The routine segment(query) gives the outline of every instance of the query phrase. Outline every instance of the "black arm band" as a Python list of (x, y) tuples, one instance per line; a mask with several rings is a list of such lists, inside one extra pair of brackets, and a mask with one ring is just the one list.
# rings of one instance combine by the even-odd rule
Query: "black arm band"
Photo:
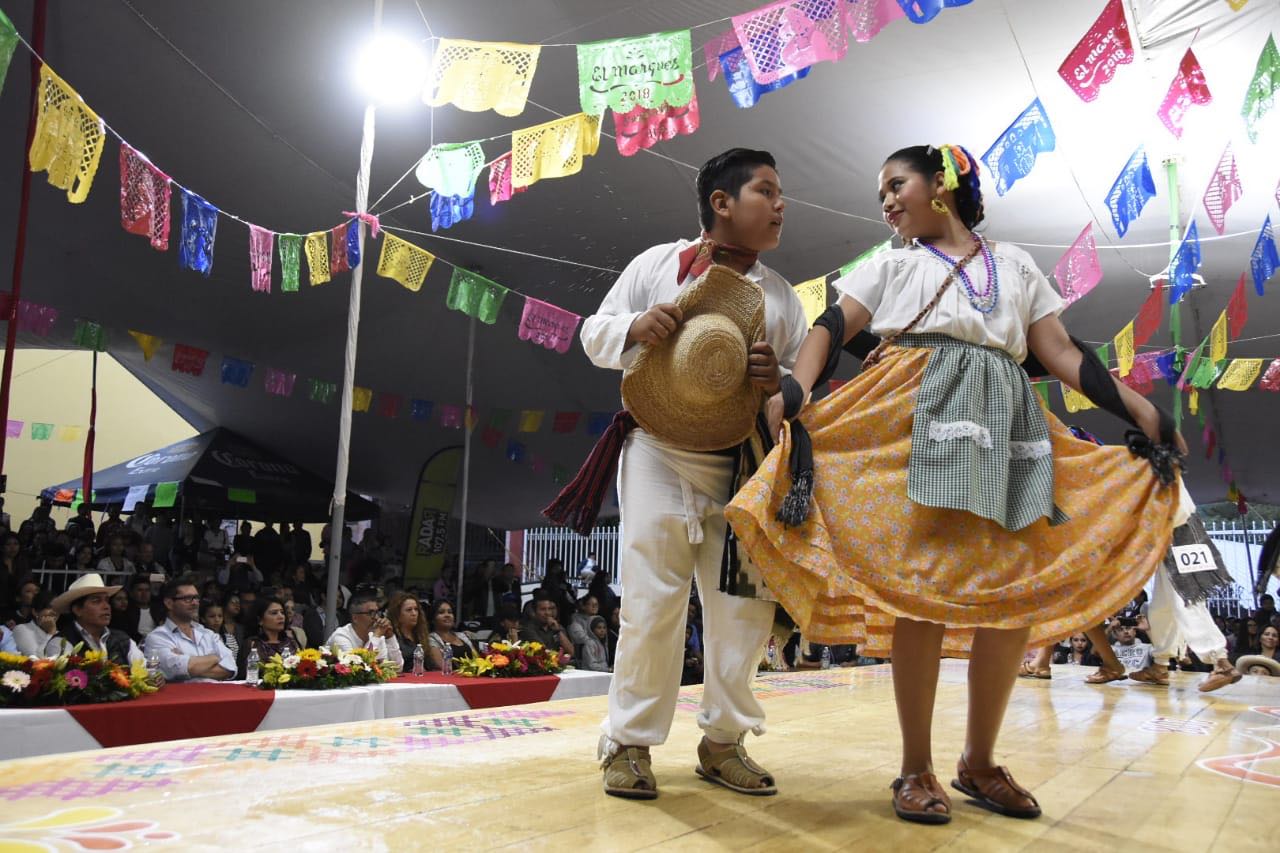
[(785, 375), (781, 381), (781, 392), (784, 406), (783, 417), (787, 420), (793, 420), (800, 412), (804, 403), (805, 391), (798, 381), (791, 375)]

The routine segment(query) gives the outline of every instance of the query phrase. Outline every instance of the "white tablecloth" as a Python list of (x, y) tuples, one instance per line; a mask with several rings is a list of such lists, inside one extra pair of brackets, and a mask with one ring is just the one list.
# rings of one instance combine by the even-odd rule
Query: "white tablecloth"
[[(400, 682), (389, 684), (329, 691), (276, 691), (271, 707), (256, 730), (264, 731), (397, 717), (470, 710), (460, 691), (452, 684), (417, 684)], [(11, 759), (101, 748), (98, 743), (65, 709), (7, 709), (0, 711), (0, 759)], [(563, 673), (550, 701), (607, 694), (611, 676), (607, 673), (570, 670)], [(236, 689), (236, 683), (230, 683), (227, 689)]]

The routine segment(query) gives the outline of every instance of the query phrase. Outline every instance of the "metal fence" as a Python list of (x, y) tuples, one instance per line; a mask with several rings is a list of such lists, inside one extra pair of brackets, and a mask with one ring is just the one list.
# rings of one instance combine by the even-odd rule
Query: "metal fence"
[(617, 523), (596, 526), (589, 537), (583, 537), (564, 528), (556, 527), (543, 527), (524, 530), (524, 580), (529, 581), (542, 580), (547, 560), (553, 558), (561, 558), (569, 579), (577, 579), (581, 563), (591, 554), (597, 562), (597, 571), (605, 571), (613, 583), (619, 583), (618, 572), (619, 528)]

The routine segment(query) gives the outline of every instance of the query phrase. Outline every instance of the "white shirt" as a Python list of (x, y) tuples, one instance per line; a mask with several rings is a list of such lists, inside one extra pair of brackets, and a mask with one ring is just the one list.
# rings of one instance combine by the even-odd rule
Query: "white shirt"
[[(1030, 325), (1046, 316), (1060, 314), (1065, 304), (1025, 251), (1011, 243), (989, 242), (994, 257), (999, 289), (999, 299), (991, 314), (982, 314), (971, 305), (958, 275), (936, 307), (911, 330), (910, 334), (938, 333), (971, 343), (1004, 350), (1020, 363), (1027, 355), (1026, 333)], [(882, 337), (902, 330), (936, 295), (951, 266), (924, 248), (912, 245), (875, 255), (848, 275), (832, 283), (837, 291), (863, 305), (872, 316), (870, 330)], [(979, 293), (990, 286), (981, 252), (963, 267)]]
[(215, 654), (219, 656), (218, 664), (233, 675), (237, 669), (235, 657), (217, 634), (199, 623), (192, 623), (193, 637), (189, 637), (170, 619), (166, 619), (163, 625), (157, 627), (148, 634), (143, 643), (147, 656), (155, 655), (159, 658), (161, 671), (168, 682), (189, 679), (189, 658)]
[(1136, 641), (1129, 645), (1118, 643), (1112, 643), (1112, 649), (1127, 673), (1142, 669), (1151, 663), (1151, 657), (1152, 645)]
[(135, 573), (135, 565), (129, 560), (125, 558), (121, 557), (121, 567), (118, 569), (109, 557), (103, 557), (97, 564), (96, 571), (104, 577), (109, 580), (113, 578), (125, 578)]
[(362, 642), (352, 625), (348, 624), (336, 629), (328, 640), (328, 644), (336, 647), (341, 651), (349, 651), (355, 648), (366, 648), (374, 651), (378, 660), (383, 661), (388, 660), (394, 664), (403, 671), (404, 661), (398, 642), (387, 642), (383, 636), (371, 633), (367, 641)]
[(47, 645), (54, 635), (45, 632), (36, 621), (16, 625), (12, 632), (19, 653), (31, 657), (40, 657), (45, 655)]
[(138, 633), (144, 637), (152, 631), (156, 626), (153, 618), (149, 609), (145, 608), (140, 608), (139, 612)]
[[(675, 302), (682, 289), (692, 280), (692, 275), (683, 282), (676, 282), (680, 252), (695, 242), (682, 239), (676, 242), (658, 245), (643, 252), (629, 263), (608, 293), (595, 314), (584, 320), (580, 336), (586, 355), (598, 367), (623, 370), (633, 363), (639, 352), (639, 344), (625, 350), (628, 331), (636, 318), (655, 305)], [(757, 261), (744, 276), (762, 287), (765, 297), (765, 335), (785, 373), (790, 373), (808, 328), (803, 306), (791, 285), (779, 274)]]
[[(71, 648), (63, 638), (52, 634), (45, 647), (43, 657), (57, 657), (71, 652)], [(105, 653), (107, 649), (102, 643), (94, 639), (77, 621), (75, 627), (77, 632), (84, 639), (86, 649)], [(142, 652), (131, 638), (129, 642), (128, 661), (129, 665), (145, 659)]]

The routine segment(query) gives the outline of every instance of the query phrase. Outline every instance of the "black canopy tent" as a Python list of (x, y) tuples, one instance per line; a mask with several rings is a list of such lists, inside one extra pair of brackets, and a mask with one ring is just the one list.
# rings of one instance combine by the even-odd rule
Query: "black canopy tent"
[[(333, 484), (225, 428), (217, 428), (191, 438), (159, 449), (95, 473), (90, 504), (94, 509), (121, 508), (131, 512), (135, 504), (144, 501), (151, 506), (179, 506), (187, 513), (264, 521), (290, 521), (319, 522), (329, 520)], [(45, 488), (40, 497), (61, 506), (75, 503), (80, 482), (75, 480)], [(347, 520), (367, 520), (378, 514), (375, 504), (354, 494), (347, 495)]]

